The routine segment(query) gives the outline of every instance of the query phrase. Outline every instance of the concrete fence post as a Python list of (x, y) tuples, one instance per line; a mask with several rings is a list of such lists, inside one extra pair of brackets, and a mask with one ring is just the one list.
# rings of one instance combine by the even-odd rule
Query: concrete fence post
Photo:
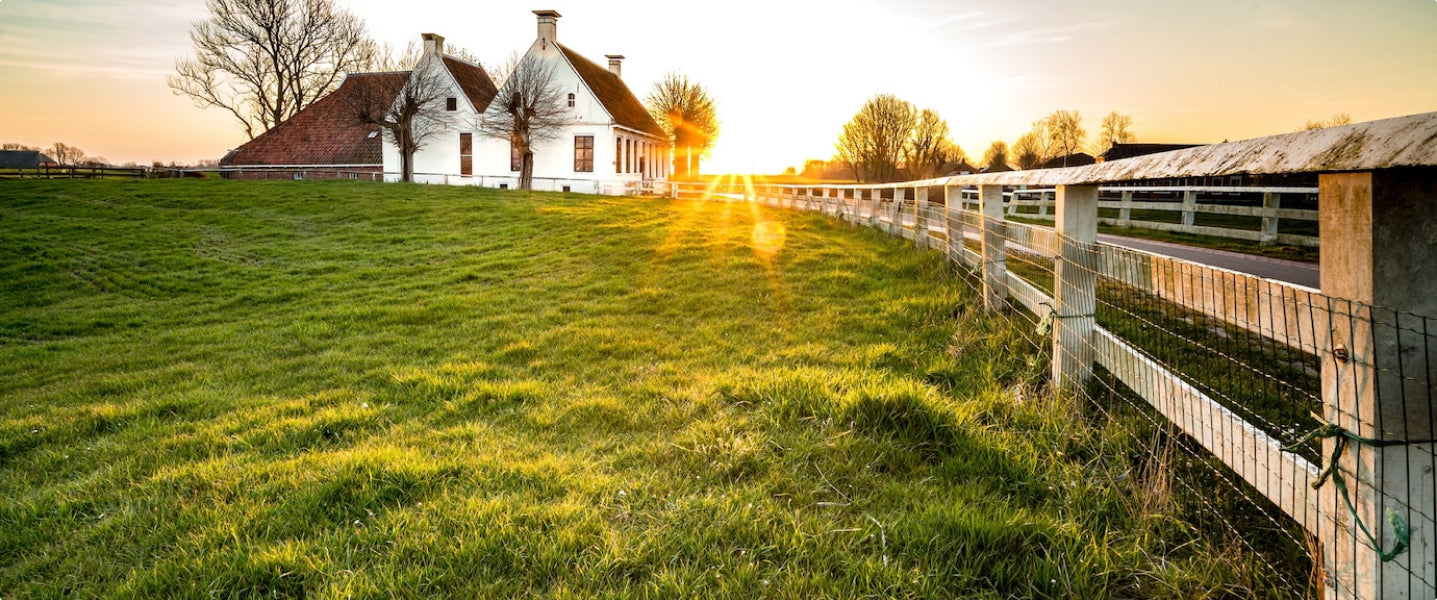
[(1121, 192), (1121, 201), (1117, 227), (1126, 228), (1131, 226), (1131, 216), (1133, 197), (1133, 192), (1129, 190)]
[(979, 201), (983, 218), (982, 235), (983, 294), (985, 308), (990, 311), (1001, 310), (1007, 306), (1008, 288), (1008, 280), (1006, 268), (1006, 230), (1003, 213), (1003, 185), (980, 185), (979, 190)]
[(949, 260), (957, 265), (964, 265), (963, 253), (965, 236), (962, 215), (963, 204), (961, 186), (947, 185), (944, 190), (947, 248)]
[(1276, 211), (1280, 208), (1280, 194), (1273, 192), (1264, 192), (1263, 197), (1264, 214), (1262, 220), (1262, 229), (1260, 235), (1260, 245), (1274, 245), (1277, 240), (1279, 219)]
[(914, 191), (915, 195), (914, 204), (915, 223), (914, 228), (914, 243), (919, 248), (927, 248), (929, 244), (929, 226), (926, 212), (928, 205), (928, 197), (929, 191), (927, 187), (917, 187)]
[[(1437, 200), (1437, 169), (1321, 174), (1319, 190), (1320, 237), (1324, 246), (1320, 262), (1320, 288), (1331, 300), (1332, 315), (1330, 348), (1320, 348), (1325, 420), (1367, 441), (1325, 439), (1323, 456), (1331, 457), (1338, 443), (1348, 444), (1337, 467), (1347, 484), (1352, 511), (1330, 486), (1322, 506), (1335, 526), (1322, 529), (1333, 533), (1322, 539), (1329, 597), (1362, 599), (1437, 598), (1437, 483), (1434, 479), (1437, 455), (1430, 440), (1437, 436), (1437, 402), (1431, 392), (1437, 377), (1437, 327), (1437, 297), (1432, 292), (1432, 282), (1437, 280), (1437, 261), (1429, 260), (1437, 216), (1430, 209)], [(1402, 537), (1393, 524), (1399, 521), (1411, 529), (1407, 549), (1383, 562), (1381, 552), (1393, 552)], [(1362, 533), (1357, 520), (1373, 534)]]
[(1059, 237), (1060, 250), (1055, 266), (1055, 293), (1052, 319), (1054, 340), (1052, 380), (1061, 388), (1085, 384), (1091, 375), (1094, 356), (1092, 337), (1095, 326), (1097, 263), (1094, 247), (1096, 242), (1099, 188), (1095, 185), (1065, 185), (1057, 187), (1056, 222), (1055, 229)]
[(894, 235), (901, 238), (907, 237), (904, 225), (904, 218), (906, 194), (906, 190), (902, 188), (893, 188), (893, 198), (890, 225), (890, 235)]
[(1182, 207), (1182, 223), (1184, 227), (1193, 227), (1195, 223), (1195, 210), (1197, 202), (1197, 192), (1191, 190), (1185, 192)]

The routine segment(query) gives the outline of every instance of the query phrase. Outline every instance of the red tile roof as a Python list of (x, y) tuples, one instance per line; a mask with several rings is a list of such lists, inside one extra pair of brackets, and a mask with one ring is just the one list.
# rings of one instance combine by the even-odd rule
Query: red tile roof
[(347, 76), (338, 89), (307, 107), (292, 117), (229, 153), (220, 162), (221, 166), (340, 165), (367, 165), (378, 166), (382, 164), (382, 137), (379, 126), (361, 123), (352, 112), (350, 100), (364, 94), (377, 94), (393, 99), (408, 79), (409, 72), (352, 74)]
[(613, 118), (616, 124), (652, 135), (661, 139), (666, 139), (665, 133), (654, 120), (648, 111), (619, 77), (611, 72), (561, 44), (555, 43)]
[(481, 114), (487, 110), (489, 104), (498, 92), (497, 88), (490, 77), (480, 65), (475, 64), (446, 55), (442, 57), (443, 62), (460, 86), (463, 92), (473, 105), (476, 111)]

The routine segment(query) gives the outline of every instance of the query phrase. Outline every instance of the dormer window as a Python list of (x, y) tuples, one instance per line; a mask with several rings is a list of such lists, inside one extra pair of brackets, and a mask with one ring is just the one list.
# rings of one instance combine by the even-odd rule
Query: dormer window
[(569, 93), (567, 99), (568, 107), (573, 108), (576, 104), (576, 95), (573, 93)]
[(457, 98), (453, 97), (446, 98), (446, 110), (452, 112), (457, 110)]

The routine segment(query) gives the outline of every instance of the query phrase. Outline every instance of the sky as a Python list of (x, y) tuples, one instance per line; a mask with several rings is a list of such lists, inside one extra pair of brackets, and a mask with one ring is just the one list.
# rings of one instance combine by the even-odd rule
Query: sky
[[(704, 172), (777, 172), (811, 158), (829, 158), (841, 126), (874, 94), (889, 93), (945, 116), (956, 143), (976, 158), (996, 139), (1011, 143), (1037, 119), (1058, 109), (1078, 110), (1093, 138), (1103, 116), (1114, 110), (1132, 117), (1138, 142), (1209, 143), (1294, 131), (1310, 120), (1345, 112), (1360, 122), (1437, 110), (1437, 0), (1065, 0), (729, 0), (699, 4), (651, 0), (545, 0), (532, 6), (507, 0), (334, 0), (366, 21), (373, 37), (401, 48), (426, 31), (494, 63), (529, 46), (535, 35), (534, 8), (559, 10), (558, 41), (604, 65), (606, 54), (624, 54), (623, 78), (641, 99), (666, 72), (680, 71), (707, 88), (718, 104), (721, 132)], [(206, 15), (204, 0), (0, 0), (0, 141), (47, 147), (61, 141), (113, 162), (190, 161), (218, 157), (247, 140), (237, 121), (217, 108), (201, 109), (170, 91), (165, 80), (177, 59), (191, 52), (190, 24)]]

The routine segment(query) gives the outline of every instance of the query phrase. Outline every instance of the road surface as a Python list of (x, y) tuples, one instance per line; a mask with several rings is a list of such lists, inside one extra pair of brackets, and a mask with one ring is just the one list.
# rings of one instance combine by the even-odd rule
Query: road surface
[(1098, 238), (1101, 242), (1173, 257), (1265, 278), (1288, 282), (1317, 289), (1320, 281), (1318, 264), (1314, 264), (1232, 252), (1099, 233)]

